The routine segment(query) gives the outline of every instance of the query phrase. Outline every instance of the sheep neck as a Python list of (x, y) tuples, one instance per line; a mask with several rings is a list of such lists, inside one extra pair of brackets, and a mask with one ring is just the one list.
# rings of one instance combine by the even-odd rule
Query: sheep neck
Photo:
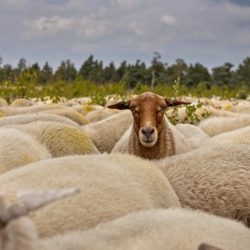
[(160, 159), (169, 156), (175, 155), (175, 148), (174, 137), (170, 128), (167, 123), (167, 119), (163, 119), (163, 128), (162, 132), (158, 135), (158, 137), (157, 141), (153, 147), (146, 147), (141, 144), (138, 135), (134, 132), (133, 128), (129, 139), (129, 153), (132, 154), (137, 155), (143, 158), (150, 159)]

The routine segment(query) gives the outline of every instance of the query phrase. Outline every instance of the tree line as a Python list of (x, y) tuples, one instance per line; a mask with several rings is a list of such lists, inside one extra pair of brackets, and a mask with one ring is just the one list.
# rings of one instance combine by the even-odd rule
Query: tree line
[(176, 59), (175, 63), (171, 65), (162, 61), (161, 55), (157, 52), (153, 52), (153, 57), (149, 66), (140, 60), (138, 60), (133, 64), (128, 63), (125, 59), (117, 68), (112, 61), (109, 65), (104, 66), (102, 61), (96, 60), (92, 54), (84, 61), (79, 70), (77, 70), (74, 64), (69, 59), (61, 62), (60, 66), (54, 71), (47, 61), (42, 68), (37, 62), (29, 66), (25, 58), (21, 58), (16, 68), (14, 68), (9, 64), (4, 64), (0, 55), (0, 84), (4, 84), (7, 80), (14, 83), (17, 78), (27, 70), (36, 75), (36, 83), (46, 85), (55, 83), (59, 81), (68, 82), (73, 82), (79, 80), (88, 80), (99, 85), (107, 83), (120, 83), (125, 85), (127, 89), (136, 87), (138, 84), (150, 86), (152, 90), (157, 84), (172, 84), (175, 80), (191, 89), (196, 88), (201, 82), (208, 89), (214, 86), (221, 87), (226, 85), (229, 89), (238, 86), (244, 86), (250, 89), (250, 57), (245, 58), (241, 64), (233, 71), (234, 65), (228, 62), (221, 66), (212, 68), (211, 72), (204, 66), (200, 63), (188, 64), (182, 59)]

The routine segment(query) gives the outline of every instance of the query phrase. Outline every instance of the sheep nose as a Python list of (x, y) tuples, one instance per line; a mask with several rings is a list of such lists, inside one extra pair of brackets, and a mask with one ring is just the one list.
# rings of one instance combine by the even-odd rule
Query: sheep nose
[(152, 128), (144, 128), (143, 130), (142, 128), (142, 133), (145, 135), (152, 135), (153, 134), (155, 130)]

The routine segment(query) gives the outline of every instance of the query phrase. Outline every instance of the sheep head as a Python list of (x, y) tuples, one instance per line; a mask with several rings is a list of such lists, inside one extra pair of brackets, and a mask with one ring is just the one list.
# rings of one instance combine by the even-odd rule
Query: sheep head
[(164, 97), (158, 95), (150, 92), (146, 92), (130, 100), (126, 101), (121, 101), (115, 104), (107, 106), (108, 108), (115, 109), (119, 109), (121, 110), (126, 109), (130, 109), (132, 113), (134, 120), (133, 128), (135, 133), (138, 135), (141, 144), (146, 147), (150, 147), (154, 146), (157, 141), (158, 137), (163, 130), (164, 122), (164, 114), (167, 107), (175, 106), (183, 104), (191, 104), (188, 102), (180, 101), (174, 98)]
[[(32, 211), (33, 211), (46, 204), (61, 198), (75, 193), (80, 190), (76, 188), (72, 188), (70, 189), (55, 190), (39, 191), (30, 190), (24, 191), (18, 191), (17, 194), (12, 192), (0, 192), (0, 249), (5, 250), (35, 250), (40, 249), (38, 246), (38, 237), (34, 223), (25, 215)], [(7, 204), (10, 202), (10, 205)]]

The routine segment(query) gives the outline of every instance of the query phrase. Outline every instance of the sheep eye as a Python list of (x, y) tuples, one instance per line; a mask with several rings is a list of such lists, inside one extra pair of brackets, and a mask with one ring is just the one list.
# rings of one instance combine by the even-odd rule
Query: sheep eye
[(164, 106), (163, 105), (162, 110), (166, 110), (167, 106)]

